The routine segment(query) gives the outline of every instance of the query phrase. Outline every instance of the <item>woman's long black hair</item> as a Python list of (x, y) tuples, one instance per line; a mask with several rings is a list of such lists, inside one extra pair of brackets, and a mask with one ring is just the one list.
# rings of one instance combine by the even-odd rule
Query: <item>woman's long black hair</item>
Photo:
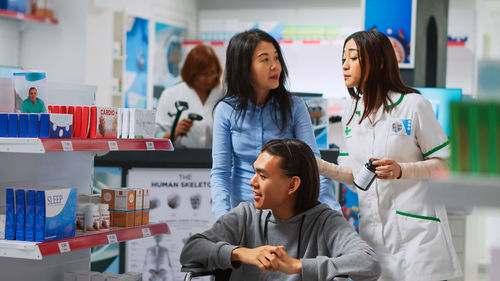
[(225, 92), (223, 100), (228, 98), (232, 100), (231, 104), (235, 109), (237, 113), (236, 120), (244, 120), (249, 101), (256, 105), (257, 99), (255, 91), (250, 82), (252, 59), (255, 49), (259, 42), (265, 41), (273, 44), (278, 54), (279, 61), (281, 65), (281, 71), (279, 79), (279, 87), (270, 91), (270, 99), (274, 99), (272, 111), (272, 119), (278, 122), (277, 113), (279, 110), (281, 117), (281, 126), (280, 131), (283, 133), (291, 116), (291, 111), (290, 92), (285, 88), (288, 72), (279, 44), (274, 38), (264, 31), (257, 29), (253, 29), (235, 35), (231, 39), (227, 48), (224, 80)]
[[(371, 114), (378, 110), (377, 100), (381, 100), (384, 111), (388, 112), (395, 105), (388, 97), (388, 92), (393, 91), (399, 93), (419, 93), (419, 91), (404, 84), (401, 78), (398, 64), (395, 52), (390, 41), (387, 36), (378, 31), (372, 30), (369, 31), (361, 31), (354, 33), (347, 37), (344, 43), (343, 52), (347, 42), (351, 39), (355, 41), (358, 51), (359, 62), (361, 67), (361, 78), (360, 83), (357, 89), (352, 88), (348, 88), (349, 93), (352, 98), (356, 100), (356, 108), (361, 98), (365, 107), (359, 122), (360, 123)], [(347, 124), (351, 122), (356, 110), (355, 109), (352, 114)]]

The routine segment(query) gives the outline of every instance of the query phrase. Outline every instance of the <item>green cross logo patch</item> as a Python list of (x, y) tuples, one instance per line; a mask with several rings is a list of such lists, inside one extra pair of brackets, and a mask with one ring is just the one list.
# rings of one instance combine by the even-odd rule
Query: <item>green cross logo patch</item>
[(351, 133), (352, 131), (347, 125), (344, 132), (345, 132), (345, 137), (348, 138), (352, 137)]

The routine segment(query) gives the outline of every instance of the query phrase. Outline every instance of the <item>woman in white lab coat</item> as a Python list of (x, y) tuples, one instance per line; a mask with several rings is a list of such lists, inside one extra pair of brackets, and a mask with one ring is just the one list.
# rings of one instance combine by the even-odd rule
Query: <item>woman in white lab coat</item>
[[(222, 97), (221, 81), (222, 69), (220, 62), (214, 50), (210, 46), (204, 45), (198, 45), (191, 50), (187, 56), (181, 71), (183, 82), (167, 89), (163, 92), (159, 100), (156, 115), (156, 123), (155, 138), (170, 138), (171, 129), (177, 110), (175, 106), (175, 101), (184, 101), (188, 103), (189, 109), (182, 112), (173, 137), (175, 147), (200, 148), (210, 148), (212, 143), (212, 136), (213, 120), (212, 115), (214, 106)], [(200, 115), (203, 119), (196, 121), (188, 117), (191, 112)]]
[(379, 259), (382, 269), (381, 280), (443, 280), (452, 279), (462, 274), (452, 242), (445, 208), (436, 206), (431, 203), (427, 190), (426, 179), (430, 178), (433, 172), (447, 170), (443, 160), (447, 158), (449, 153), (449, 143), (446, 135), (436, 119), (431, 104), (414, 89), (407, 86), (402, 82), (394, 51), (388, 38), (378, 31), (362, 31), (350, 35), (344, 43), (343, 60), (343, 70), (345, 82), (351, 97), (344, 111), (342, 121), (345, 143), (341, 145), (339, 160), (340, 166), (318, 159), (319, 168), (322, 175), (350, 185), (370, 158), (376, 158), (376, 178), (367, 191), (358, 190), (360, 213), (360, 236), (373, 247)]

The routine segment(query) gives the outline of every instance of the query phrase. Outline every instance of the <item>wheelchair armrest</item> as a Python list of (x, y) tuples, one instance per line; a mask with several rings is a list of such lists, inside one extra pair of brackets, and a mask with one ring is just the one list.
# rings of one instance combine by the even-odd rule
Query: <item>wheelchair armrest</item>
[(181, 271), (182, 272), (191, 272), (193, 277), (204, 276), (211, 275), (215, 272), (212, 270), (210, 270), (206, 268), (200, 263), (193, 262), (193, 263), (182, 264)]

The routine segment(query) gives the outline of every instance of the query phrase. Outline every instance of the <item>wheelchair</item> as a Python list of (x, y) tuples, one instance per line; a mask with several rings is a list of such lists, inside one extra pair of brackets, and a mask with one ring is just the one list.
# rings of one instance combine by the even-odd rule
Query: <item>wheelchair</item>
[(186, 274), (183, 281), (189, 281), (193, 278), (204, 276), (213, 276), (215, 281), (229, 281), (231, 273), (231, 269), (227, 269), (223, 270), (222, 269), (210, 270), (206, 269), (202, 264), (198, 263), (191, 263), (187, 264), (183, 264), (180, 272), (185, 272)]

